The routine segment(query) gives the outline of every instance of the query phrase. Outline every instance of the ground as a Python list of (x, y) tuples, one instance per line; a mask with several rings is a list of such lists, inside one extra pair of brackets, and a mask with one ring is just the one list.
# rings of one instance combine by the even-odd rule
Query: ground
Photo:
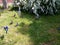
[[(58, 30), (58, 27), (60, 27), (60, 15), (58, 14), (55, 16), (41, 16), (37, 21), (34, 16), (34, 15), (29, 14), (27, 13), (23, 13), (22, 11), (21, 15), (22, 15), (20, 18), (17, 12), (15, 11), (8, 11), (4, 10), (6, 11), (1, 12), (0, 19), (0, 45), (60, 45), (60, 30)], [(7, 25), (9, 28), (7, 35), (3, 27)], [(8, 24), (11, 22), (12, 19), (13, 23), (12, 25)], [(15, 26), (18, 21), (18, 25), (19, 24), (16, 28)], [(13, 17), (14, 14), (16, 14), (16, 17)], [(4, 36), (3, 37), (3, 35), (4, 35)], [(2, 38), (1, 39), (1, 37), (2, 37)]]

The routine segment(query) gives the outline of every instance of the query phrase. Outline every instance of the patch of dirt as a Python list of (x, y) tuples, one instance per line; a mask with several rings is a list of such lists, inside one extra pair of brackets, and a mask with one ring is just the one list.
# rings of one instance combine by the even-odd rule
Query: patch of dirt
[(53, 29), (48, 30), (48, 33), (51, 34), (56, 34), (57, 32), (57, 30), (52, 28)]

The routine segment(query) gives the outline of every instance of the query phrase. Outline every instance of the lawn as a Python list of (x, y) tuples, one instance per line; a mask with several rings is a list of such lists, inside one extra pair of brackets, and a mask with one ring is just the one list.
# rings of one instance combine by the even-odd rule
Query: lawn
[[(21, 12), (23, 13), (21, 13), (22, 17), (19, 17), (17, 12), (13, 11), (8, 11), (4, 10), (6, 11), (1, 12), (0, 21), (0, 45), (60, 45), (60, 30), (58, 30), (58, 27), (60, 27), (60, 15), (59, 14), (55, 16), (41, 16), (37, 21), (34, 16), (35, 15), (33, 15), (26, 13)], [(9, 28), (7, 35), (3, 27), (7, 25)], [(13, 23), (12, 25), (8, 24), (11, 22), (12, 19)], [(19, 24), (16, 28), (15, 25), (18, 23)], [(14, 16), (15, 13), (16, 15), (16, 17), (12, 17)], [(3, 40), (1, 37), (4, 35)]]

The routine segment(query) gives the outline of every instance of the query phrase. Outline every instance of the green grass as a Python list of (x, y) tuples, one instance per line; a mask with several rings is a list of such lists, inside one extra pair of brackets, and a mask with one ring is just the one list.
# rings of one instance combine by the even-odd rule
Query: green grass
[[(57, 29), (58, 26), (59, 28), (60, 24), (60, 15), (52, 16), (42, 16), (37, 20), (36, 21), (34, 15), (33, 15), (26, 13), (21, 12), (23, 13), (21, 13), (22, 17), (22, 18), (18, 16), (17, 12), (13, 11), (4, 11), (1, 13), (0, 20), (0, 37), (3, 35), (4, 35), (3, 41), (1, 38), (0, 39), (0, 45), (60, 45), (60, 33)], [(8, 25), (9, 27), (8, 35), (7, 33), (6, 35), (4, 28), (3, 30), (3, 26), (5, 26)], [(9, 25), (9, 24), (12, 19), (14, 23), (11, 25)], [(15, 27), (15, 26), (18, 21), (19, 25), (18, 27)], [(13, 17), (14, 14), (16, 14), (16, 18)]]

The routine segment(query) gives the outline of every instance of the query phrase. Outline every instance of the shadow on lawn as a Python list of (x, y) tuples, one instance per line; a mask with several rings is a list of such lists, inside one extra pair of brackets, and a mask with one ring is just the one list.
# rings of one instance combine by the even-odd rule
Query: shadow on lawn
[(30, 37), (32, 42), (35, 44), (33, 45), (41, 45), (42, 42), (42, 45), (43, 45), (43, 43), (47, 44), (48, 45), (54, 45), (56, 43), (54, 41), (56, 40), (55, 35), (56, 32), (52, 33), (52, 34), (47, 31), (51, 28), (51, 25), (46, 24), (48, 23), (45, 24), (40, 21), (33, 21), (33, 23), (29, 25), (22, 23), (21, 22), (21, 26), (20, 24), (21, 28), (18, 28), (18, 31), (23, 34), (25, 34), (23, 35), (29, 34)]
[[(41, 19), (37, 20), (34, 19), (34, 20), (28, 18), (27, 19), (32, 20), (33, 23), (30, 24), (26, 24), (24, 22), (20, 23), (20, 25), (19, 25), (21, 28), (18, 28), (18, 32), (23, 34), (23, 35), (26, 35), (29, 34), (31, 42), (32, 41), (34, 45), (55, 45), (56, 44), (56, 45), (59, 45), (60, 44), (58, 40), (60, 39), (59, 36), (60, 33), (57, 32), (55, 28), (56, 28), (60, 23), (59, 23), (60, 21), (57, 20), (60, 19), (59, 16), (58, 17), (53, 17), (51, 18), (51, 16), (50, 17), (42, 17)], [(23, 17), (24, 18), (24, 17)], [(59, 39), (58, 39), (59, 38)]]

